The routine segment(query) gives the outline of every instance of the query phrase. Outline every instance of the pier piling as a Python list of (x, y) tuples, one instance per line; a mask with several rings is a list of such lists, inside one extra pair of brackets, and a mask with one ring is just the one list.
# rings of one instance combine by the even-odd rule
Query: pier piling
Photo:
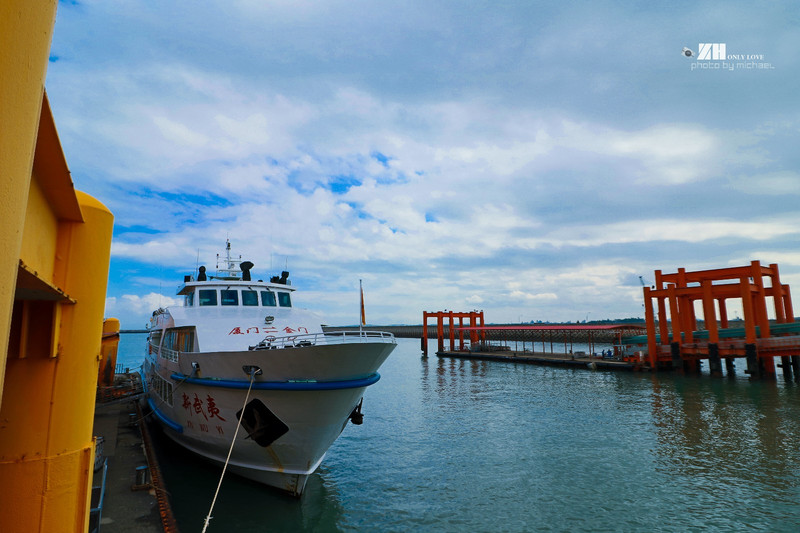
[(791, 381), (793, 372), (792, 369), (791, 356), (781, 356), (781, 361), (780, 365), (783, 371), (783, 374), (786, 381)]
[(730, 358), (725, 358), (726, 374), (727, 372), (728, 377), (734, 377), (735, 375), (735, 366), (734, 359)]

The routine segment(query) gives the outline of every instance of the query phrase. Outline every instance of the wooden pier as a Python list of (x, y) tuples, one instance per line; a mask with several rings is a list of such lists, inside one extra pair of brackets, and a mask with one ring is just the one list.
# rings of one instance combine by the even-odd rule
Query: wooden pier
[[(777, 263), (763, 267), (759, 261), (752, 261), (750, 265), (692, 272), (681, 268), (675, 273), (666, 274), (655, 270), (655, 284), (651, 287), (643, 287), (647, 335), (625, 339), (626, 344), (639, 345), (653, 370), (680, 370), (686, 373), (698, 373), (702, 360), (707, 360), (712, 375), (722, 375), (723, 360), (729, 372), (733, 360), (740, 357), (746, 360), (748, 374), (752, 377), (774, 379), (776, 372), (775, 357), (780, 357), (780, 366), (786, 379), (800, 380), (800, 323), (795, 322), (789, 286), (781, 283)], [(744, 316), (744, 328), (732, 328), (728, 321), (727, 300), (740, 300)], [(768, 318), (768, 298), (772, 299), (773, 321)], [(699, 327), (697, 311), (701, 312), (703, 328)]]
[[(722, 376), (723, 362), (728, 375), (734, 375), (734, 359), (745, 359), (747, 373), (753, 378), (775, 379), (776, 368), (781, 368), (785, 379), (800, 382), (800, 323), (794, 319), (789, 286), (781, 283), (777, 264), (762, 266), (759, 261), (752, 261), (750, 265), (692, 272), (681, 269), (669, 275), (655, 270), (655, 285), (644, 288), (645, 324), (590, 325), (586, 324), (485, 326), (483, 312), (460, 313), (449, 311), (423, 312), (422, 351), (427, 354), (427, 319), (437, 318), (438, 356), (518, 361), (531, 363), (659, 371), (674, 370), (689, 374), (699, 372), (703, 361), (707, 362), (711, 376)], [(743, 327), (735, 327), (728, 321), (727, 300), (740, 300), (743, 313)], [(600, 358), (596, 358), (595, 335), (605, 335), (603, 343), (613, 343), (612, 348)], [(573, 353), (572, 342), (589, 343), (588, 354)], [(502, 338), (503, 346), (489, 340), (491, 333)], [(515, 343), (522, 342), (522, 350), (509, 348), (512, 337)], [(775, 318), (768, 318), (768, 298)], [(555, 353), (554, 347), (563, 343), (563, 353)], [(572, 334), (580, 334), (583, 338), (576, 342)], [(449, 336), (449, 349), (445, 350), (445, 341)], [(542, 353), (533, 353), (540, 344)], [(530, 352), (525, 343), (530, 342)]]
[[(423, 312), (423, 328), (421, 342), (423, 354), (427, 356), (428, 318), (435, 318), (437, 322), (435, 330), (437, 334), (437, 356), (471, 359), (506, 361), (519, 363), (593, 369), (634, 370), (642, 367), (638, 358), (623, 359), (620, 347), (621, 336), (644, 332), (644, 326), (636, 324), (589, 325), (585, 324), (507, 325), (484, 325), (483, 312), (462, 313), (450, 311)], [(574, 349), (575, 343), (588, 345), (588, 351)], [(597, 348), (603, 344), (609, 345), (607, 350)], [(445, 342), (449, 337), (449, 349), (445, 349)], [(555, 350), (563, 346), (563, 352)], [(595, 351), (600, 351), (601, 356), (596, 355)]]
[(600, 357), (589, 354), (549, 353), (522, 352), (507, 350), (500, 350), (496, 351), (442, 351), (435, 353), (439, 357), (466, 359), (500, 361), (527, 364), (568, 367), (584, 369), (605, 370), (623, 370), (630, 371), (644, 369), (641, 365), (617, 359)]

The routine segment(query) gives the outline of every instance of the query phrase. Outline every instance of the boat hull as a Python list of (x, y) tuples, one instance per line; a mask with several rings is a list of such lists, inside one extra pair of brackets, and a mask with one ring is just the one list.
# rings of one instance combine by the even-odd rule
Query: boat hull
[[(360, 342), (286, 349), (207, 353), (181, 353), (169, 360), (150, 355), (145, 366), (146, 380), (149, 386), (148, 402), (168, 437), (180, 445), (217, 464), (224, 464), (240, 419), (241, 423), (228, 463), (228, 469), (238, 474), (297, 496), (301, 495), (308, 477), (317, 469), (329, 447), (343, 431), (363, 396), (366, 387), (378, 380), (377, 370), (396, 346), (393, 342)], [(252, 383), (244, 369), (260, 368)]]

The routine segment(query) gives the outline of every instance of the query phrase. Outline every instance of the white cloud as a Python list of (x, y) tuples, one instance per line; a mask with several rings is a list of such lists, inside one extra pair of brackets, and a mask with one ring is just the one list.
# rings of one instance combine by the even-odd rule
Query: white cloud
[(534, 246), (545, 243), (557, 246), (599, 246), (607, 244), (653, 242), (665, 240), (689, 243), (698, 243), (729, 238), (757, 241), (761, 239), (772, 239), (782, 237), (797, 237), (800, 233), (797, 216), (788, 215), (757, 220), (742, 221), (736, 220), (711, 220), (702, 218), (634, 220), (619, 223), (599, 224), (581, 229), (580, 233), (575, 233), (575, 228), (557, 229), (545, 237), (529, 239), (525, 241)]
[(202, 148), (208, 146), (210, 139), (206, 136), (198, 133), (190, 128), (186, 125), (175, 121), (169, 118), (161, 116), (153, 116), (152, 120), (156, 126), (161, 137), (165, 139), (170, 139), (172, 145), (181, 145), (190, 148)]
[(744, 175), (731, 180), (734, 188), (747, 194), (756, 195), (772, 196), (781, 195), (800, 195), (800, 173), (793, 171), (780, 171), (766, 174)]
[[(485, 306), (489, 320), (513, 320), (530, 313), (553, 320), (603, 314), (629, 316), (639, 311), (634, 289), (619, 280), (673, 264), (727, 263), (756, 255), (778, 261), (787, 280), (800, 275), (797, 199), (800, 177), (795, 171), (797, 121), (785, 111), (794, 104), (792, 69), (723, 78), (710, 72), (698, 77), (672, 48), (675, 35), (746, 30), (778, 64), (792, 65), (793, 56), (769, 43), (796, 43), (783, 15), (742, 4), (727, 21), (695, 23), (697, 11), (560, 4), (545, 8), (521, 3), (471, 7), (413, 2), (401, 10), (378, 3), (240, 2), (222, 9), (216, 4), (198, 4), (188, 11), (176, 5), (132, 3), (124, 9), (102, 1), (60, 6), (53, 45), (47, 88), (76, 185), (110, 206), (118, 228), (112, 247), (115, 268), (128, 268), (124, 282), (112, 281), (107, 306), (120, 312), (149, 313), (165, 267), (175, 273), (193, 270), (197, 258), (210, 265), (227, 238), (260, 268), (287, 262), (331, 320), (353, 320), (336, 306), (358, 276), (370, 281), (373, 321), (418, 321), (421, 309)], [(618, 55), (618, 42), (647, 54)], [(768, 40), (747, 28), (770, 27)], [(756, 99), (760, 105), (731, 106)]]
[(122, 329), (137, 329), (146, 327), (147, 321), (156, 308), (181, 305), (183, 300), (152, 292), (145, 294), (123, 294), (119, 296), (111, 296), (106, 299), (105, 316), (120, 319)]
[(162, 307), (174, 306), (182, 304), (182, 299), (171, 297), (156, 293), (149, 293), (145, 295), (124, 294), (121, 298), (123, 300), (119, 304), (125, 306), (131, 310), (137, 312), (147, 311)]
[(558, 296), (554, 293), (546, 293), (534, 294), (517, 290), (510, 292), (509, 296), (511, 299), (518, 300), (534, 301), (541, 300), (557, 300)]

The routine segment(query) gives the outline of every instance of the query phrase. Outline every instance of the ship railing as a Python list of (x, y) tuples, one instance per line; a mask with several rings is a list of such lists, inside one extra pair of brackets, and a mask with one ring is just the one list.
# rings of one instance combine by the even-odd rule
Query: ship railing
[(150, 354), (156, 354), (162, 358), (166, 359), (173, 362), (178, 362), (179, 356), (179, 351), (173, 350), (163, 347), (159, 349), (158, 345), (148, 342), (148, 349)]
[(178, 358), (179, 356), (177, 351), (162, 347), (160, 350), (159, 355), (163, 358), (173, 362), (178, 362)]
[(378, 331), (337, 331), (335, 332), (294, 335), (275, 337), (270, 335), (254, 346), (249, 346), (250, 350), (282, 349), (314, 346), (335, 345), (358, 343), (394, 343), (395, 339), (393, 333)]

